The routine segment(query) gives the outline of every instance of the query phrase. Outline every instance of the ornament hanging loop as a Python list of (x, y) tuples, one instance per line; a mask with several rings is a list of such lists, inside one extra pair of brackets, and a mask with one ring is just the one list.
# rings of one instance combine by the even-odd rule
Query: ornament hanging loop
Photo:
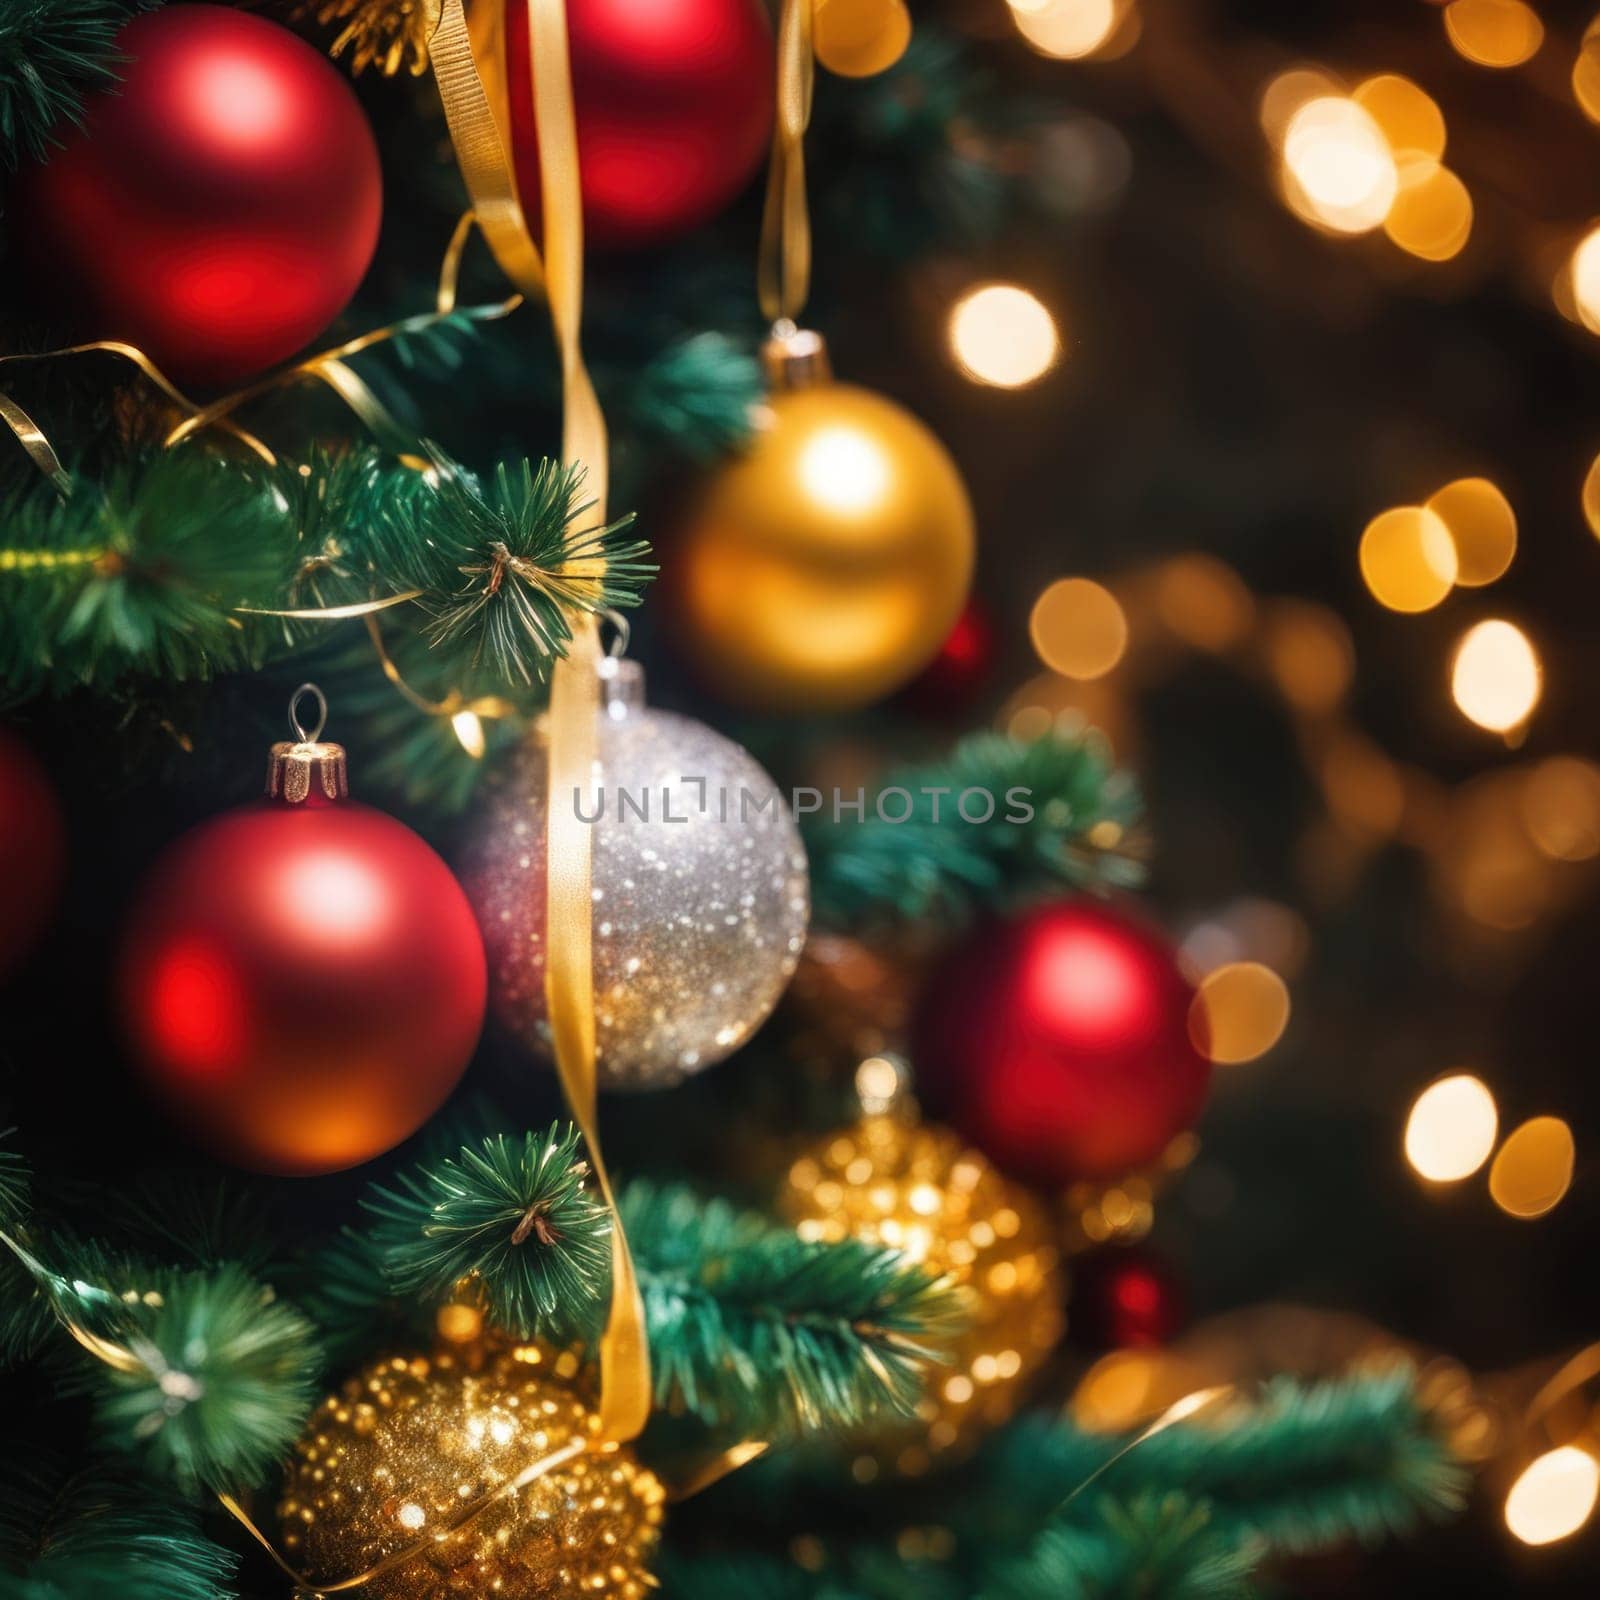
[[(306, 682), (299, 686), (291, 697), (288, 709), (289, 723), (298, 743), (303, 745), (319, 743), (326, 724), (328, 713), (328, 703), (323, 692), (315, 683)], [(316, 717), (314, 725), (308, 730), (301, 718), (300, 709), (301, 700), (309, 695), (316, 704)]]
[(612, 630), (612, 637), (606, 649), (607, 658), (614, 660), (625, 657), (631, 638), (631, 625), (625, 614), (613, 608), (605, 608), (598, 613), (600, 620), (609, 625)]

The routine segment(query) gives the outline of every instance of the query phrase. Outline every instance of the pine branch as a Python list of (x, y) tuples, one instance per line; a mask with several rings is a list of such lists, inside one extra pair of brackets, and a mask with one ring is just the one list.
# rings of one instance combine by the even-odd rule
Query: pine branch
[(275, 498), (255, 476), (191, 448), (157, 454), (145, 465), (119, 469), (101, 488), (81, 481), (67, 500), (42, 483), (14, 505), (0, 546), (0, 683), (12, 694), (85, 685), (104, 688), (133, 673), (181, 681), (253, 664), (258, 636), (234, 612), (239, 604), (259, 604), (277, 594), (288, 573), (291, 531)]
[(1250, 1578), (1263, 1552), (1259, 1542), (1243, 1542), (1219, 1532), (1205, 1503), (1174, 1491), (1160, 1496), (1141, 1496), (1127, 1503), (1102, 1498), (1086, 1523), (1062, 1522), (1046, 1530), (1026, 1553), (1001, 1559), (983, 1573), (982, 1600), (1178, 1600), (1246, 1600), (1254, 1592)]
[(921, 1392), (927, 1365), (940, 1359), (943, 1342), (959, 1326), (959, 1301), (948, 1285), (906, 1265), (898, 1252), (849, 1241), (833, 1244), (803, 1241), (790, 1230), (680, 1187), (659, 1187), (637, 1180), (622, 1195), (621, 1206), (643, 1291), (658, 1404), (682, 1407), (709, 1423), (731, 1424), (770, 1438), (787, 1429), (833, 1430), (877, 1417), (908, 1414)]
[[(570, 614), (637, 605), (656, 568), (646, 560), (650, 548), (641, 541), (618, 538), (633, 522), (631, 514), (601, 526), (585, 519), (595, 503), (582, 500), (583, 468), (544, 461), (536, 468), (525, 459), (516, 468), (502, 463), (485, 492), (467, 474), (441, 464), (438, 501), (428, 526), (415, 528), (422, 563), (417, 573), (431, 621), (426, 633), (433, 646), (458, 645), (469, 650), (471, 666), (497, 685), (530, 686), (544, 679), (553, 660), (563, 655), (571, 636)], [(455, 570), (456, 582), (448, 587), (437, 565), (441, 552)]]
[(132, 1301), (118, 1336), (137, 1363), (129, 1370), (105, 1366), (92, 1373), (98, 1397), (97, 1416), (113, 1441), (139, 1451), (165, 1476), (184, 1488), (235, 1489), (259, 1480), (294, 1439), (312, 1403), (319, 1363), (308, 1322), (240, 1268), (225, 1266), (209, 1272), (168, 1273)]
[[(1354, 1377), (1305, 1386), (1285, 1380), (1272, 1384), (1247, 1415), (1228, 1426), (1181, 1425), (1158, 1434), (1107, 1471), (1101, 1483), (1108, 1494), (1181, 1491), (1212, 1503), (1215, 1527), (1230, 1537), (1259, 1536), (1288, 1551), (1315, 1549), (1354, 1538), (1368, 1543), (1459, 1506), (1464, 1476), (1417, 1404), (1409, 1374)], [(1019, 1531), (1034, 1526), (1113, 1455), (1122, 1441), (1029, 1417), (997, 1436), (984, 1455), (983, 1470), (994, 1512)]]
[(238, 1557), (203, 1536), (195, 1512), (151, 1485), (105, 1465), (72, 1472), (48, 1450), (13, 1440), (8, 1462), (0, 1470), (0, 1594), (7, 1600), (210, 1600), (230, 1600)]
[(130, 15), (156, 7), (162, 0), (5, 0), (0, 6), (0, 163), (13, 170), (22, 159), (43, 160), (59, 142), (63, 126), (80, 126), (87, 94), (115, 85), (123, 58), (115, 50), (115, 37)]
[(578, 1156), (579, 1133), (571, 1125), (515, 1138), (498, 1135), (399, 1177), (395, 1190), (374, 1186), (362, 1205), (378, 1219), (371, 1236), (394, 1292), (441, 1302), (461, 1280), (474, 1276), (482, 1280), (491, 1322), (524, 1337), (557, 1318), (575, 1325), (591, 1323), (610, 1273), (609, 1213), (583, 1189), (588, 1167)]
[(709, 463), (744, 443), (750, 433), (752, 412), (764, 393), (760, 365), (748, 347), (718, 331), (705, 331), (684, 337), (651, 356), (633, 375), (623, 400), (635, 433), (658, 442), (691, 461)]
[[(892, 774), (885, 787), (907, 790), (911, 807), (905, 821), (888, 821), (870, 805), (865, 822), (827, 822), (819, 812), (803, 830), (811, 864), (813, 903), (819, 921), (843, 927), (882, 917), (960, 922), (979, 909), (997, 908), (1051, 886), (1124, 885), (1138, 881), (1139, 867), (1122, 852), (1140, 810), (1132, 780), (1111, 766), (1103, 743), (1092, 732), (1075, 738), (1053, 733), (1028, 743), (990, 732), (963, 739), (948, 759)], [(956, 808), (966, 791), (979, 791), (968, 803), (969, 813), (982, 815), (992, 798), (993, 817), (969, 824)], [(886, 816), (899, 817), (908, 802), (897, 794), (883, 801)]]

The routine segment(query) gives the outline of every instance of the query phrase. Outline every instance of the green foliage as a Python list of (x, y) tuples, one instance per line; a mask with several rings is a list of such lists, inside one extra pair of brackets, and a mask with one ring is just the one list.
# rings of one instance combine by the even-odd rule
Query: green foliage
[[(1139, 866), (1120, 851), (1140, 809), (1132, 780), (1114, 768), (1097, 734), (1051, 734), (1028, 742), (986, 731), (964, 739), (947, 759), (894, 773), (884, 786), (908, 790), (913, 806), (904, 822), (890, 822), (872, 813), (860, 824), (808, 819), (805, 840), (811, 864), (813, 904), (819, 921), (846, 926), (887, 917), (957, 923), (980, 909), (999, 909), (1050, 884), (1076, 887), (1137, 882)], [(969, 824), (956, 811), (958, 799), (971, 788), (993, 797), (993, 817)], [(1007, 797), (1026, 790), (1027, 820), (1009, 820), (1022, 812)], [(906, 805), (897, 795), (884, 808), (896, 816)]]
[(1207, 1505), (1175, 1491), (1157, 1495), (1139, 1495), (1127, 1503), (1107, 1498), (1097, 1501), (1087, 1522), (1060, 1522), (1046, 1529), (1026, 1552), (1001, 1560), (983, 1574), (982, 1600), (1176, 1600), (1245, 1600), (1254, 1592), (1249, 1579), (1265, 1549), (1257, 1542), (1241, 1542), (1218, 1531)]
[(111, 1439), (141, 1451), (162, 1474), (185, 1488), (235, 1489), (258, 1480), (295, 1438), (313, 1399), (318, 1360), (310, 1326), (302, 1316), (238, 1267), (224, 1266), (214, 1270), (164, 1274), (130, 1303), (118, 1340), (135, 1358), (126, 1370), (116, 1365), (97, 1370), (98, 1417)]
[[(463, 472), (441, 472), (438, 504), (427, 528), (415, 529), (428, 593), (423, 603), (432, 616), (427, 635), (435, 647), (453, 643), (470, 646), (472, 666), (483, 669), (493, 683), (530, 686), (543, 677), (553, 659), (564, 654), (571, 637), (570, 615), (637, 605), (655, 567), (646, 561), (647, 544), (617, 537), (633, 524), (631, 514), (604, 525), (583, 522), (595, 502), (582, 500), (583, 468), (544, 461), (536, 469), (525, 459), (516, 468), (501, 464), (486, 491)], [(447, 590), (434, 568), (438, 550), (447, 553), (462, 581)]]
[(760, 367), (749, 347), (718, 331), (705, 331), (681, 338), (649, 357), (637, 370), (624, 398), (634, 428), (694, 462), (709, 463), (742, 444), (749, 437), (751, 411), (765, 393)]
[(186, 447), (116, 471), (100, 487), (80, 480), (65, 500), (42, 482), (13, 505), (0, 550), (0, 679), (12, 693), (86, 685), (103, 688), (131, 673), (153, 674), (175, 682), (251, 665), (254, 635), (232, 609), (273, 596), (288, 575), (289, 529), (275, 499), (253, 474)]
[(121, 60), (114, 47), (115, 36), (131, 14), (157, 6), (161, 0), (0, 0), (0, 163), (13, 170), (22, 159), (41, 160), (59, 143), (63, 125), (78, 125), (82, 119), (84, 98), (89, 92), (114, 85)]
[(440, 1303), (461, 1280), (475, 1275), (482, 1281), (491, 1322), (524, 1338), (555, 1321), (580, 1326), (591, 1324), (610, 1273), (610, 1214), (583, 1188), (589, 1167), (578, 1157), (579, 1133), (571, 1125), (515, 1137), (499, 1134), (400, 1176), (394, 1189), (374, 1187), (362, 1204), (377, 1220), (371, 1237), (393, 1291)]
[(210, 1600), (230, 1600), (238, 1558), (204, 1536), (193, 1511), (150, 1484), (106, 1464), (73, 1471), (37, 1441), (8, 1440), (8, 1460), (0, 1472), (0, 1600)]
[(623, 1220), (637, 1261), (651, 1344), (657, 1403), (686, 1409), (706, 1422), (735, 1425), (756, 1436), (771, 1437), (786, 1429), (836, 1429), (876, 1417), (907, 1414), (921, 1393), (927, 1364), (939, 1360), (943, 1342), (960, 1324), (960, 1301), (949, 1285), (905, 1264), (898, 1252), (852, 1241), (826, 1243), (802, 1241), (792, 1230), (680, 1187), (633, 1182), (620, 1199)]

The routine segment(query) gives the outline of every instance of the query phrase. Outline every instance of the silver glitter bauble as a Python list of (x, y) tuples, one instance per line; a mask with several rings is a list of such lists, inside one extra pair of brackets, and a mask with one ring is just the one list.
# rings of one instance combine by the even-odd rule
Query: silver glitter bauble
[[(722, 1059), (742, 1045), (768, 1016), (794, 972), (810, 918), (805, 852), (786, 802), (766, 772), (741, 747), (698, 721), (645, 707), (639, 668), (628, 660), (606, 661), (594, 793), (582, 800), (578, 814), (592, 822), (595, 1015), (600, 1082), (607, 1088), (663, 1088)], [(546, 1056), (550, 1051), (545, 989), (547, 748), (540, 728), (510, 763), (486, 780), (487, 804), (463, 874), (484, 934), (496, 1008), (513, 1030)]]

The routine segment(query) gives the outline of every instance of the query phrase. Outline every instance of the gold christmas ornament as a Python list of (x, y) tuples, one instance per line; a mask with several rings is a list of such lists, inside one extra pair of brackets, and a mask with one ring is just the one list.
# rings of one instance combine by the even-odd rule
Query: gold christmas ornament
[[(970, 1324), (954, 1347), (950, 1364), (931, 1368), (915, 1424), (894, 1426), (867, 1441), (854, 1469), (859, 1479), (869, 1476), (877, 1463), (907, 1475), (925, 1471), (940, 1454), (968, 1447), (1016, 1411), (1028, 1379), (1056, 1346), (1064, 1330), (1063, 1285), (1050, 1224), (1042, 1207), (948, 1129), (917, 1123), (902, 1112), (871, 1113), (794, 1162), (779, 1197), (779, 1210), (805, 1238), (834, 1241), (852, 1237), (897, 1248), (935, 1274), (947, 1274), (967, 1293)], [(858, 1074), (868, 1105), (892, 1103), (893, 1093), (882, 1097)], [(889, 1057), (863, 1063), (862, 1075), (880, 1066), (888, 1077)]]
[(930, 430), (897, 405), (871, 391), (833, 381), (820, 337), (793, 330), (770, 341), (765, 354), (772, 388), (749, 448), (716, 471), (690, 518), (675, 559), (688, 643), (716, 690), (729, 700), (773, 711), (829, 712), (864, 706), (903, 685), (934, 657), (966, 601), (974, 557), (974, 514), (955, 464)]
[[(285, 1556), (313, 1582), (331, 1585), (373, 1571), (358, 1592), (369, 1600), (639, 1600), (656, 1585), (649, 1569), (662, 1519), (663, 1488), (627, 1446), (601, 1446), (598, 1417), (580, 1383), (577, 1356), (533, 1346), (441, 1351), (432, 1357), (384, 1358), (359, 1373), (317, 1408), (296, 1446), (279, 1512)], [(549, 1470), (509, 1491), (507, 1487), (534, 1464), (554, 1454), (560, 1459)], [(484, 1509), (453, 1533), (444, 1531), (484, 1500)], [(417, 1553), (389, 1568), (382, 1564), (414, 1546)]]

